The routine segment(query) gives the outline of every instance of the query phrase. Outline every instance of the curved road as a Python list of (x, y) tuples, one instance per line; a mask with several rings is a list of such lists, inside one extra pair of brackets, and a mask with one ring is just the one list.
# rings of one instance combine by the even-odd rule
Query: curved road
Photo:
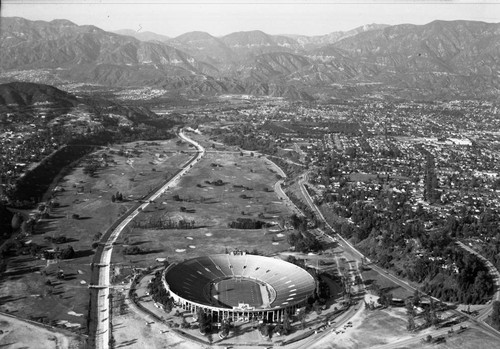
[[(307, 172), (299, 178), (299, 183), (302, 193), (308, 204), (317, 214), (318, 216), (332, 232), (336, 234), (338, 241), (343, 248), (349, 250), (352, 254), (369, 261), (369, 259), (367, 258), (339, 234), (330, 226), (319, 209), (315, 204), (304, 186), (304, 182), (307, 181)], [(452, 311), (458, 315), (467, 317), (472, 325), (497, 338), (500, 338), (500, 333), (484, 322), (487, 316), (491, 311), (492, 307), (490, 306), (476, 318), (456, 310)], [(375, 271), (382, 275), (396, 284), (413, 293), (416, 289), (404, 281), (391, 274), (386, 270), (370, 262), (370, 267)], [(497, 286), (500, 281), (500, 275), (494, 266), (476, 252), (459, 242), (462, 247), (470, 252), (475, 254), (485, 261), (492, 274), (496, 276)], [(319, 230), (324, 236), (334, 240), (334, 238), (320, 230)], [(497, 291), (495, 298), (500, 301), (500, 293)], [(413, 343), (419, 342), (415, 338), (406, 340), (409, 342), (413, 340)], [(393, 348), (393, 345), (384, 345), (379, 347)], [(432, 334), (442, 334), (439, 329)], [(439, 299), (432, 297), (434, 300), (438, 301)]]
[(290, 206), (295, 213), (299, 216), (304, 216), (303, 212), (292, 202), (283, 190), (282, 188), (282, 184), (283, 184), (285, 180), (284, 180), (287, 176), (285, 172), (275, 163), (268, 157), (266, 157), (266, 159), (277, 170), (282, 178), (277, 181), (274, 186), (274, 190), (277, 195), (285, 204), (286, 205)]
[(95, 334), (95, 338), (91, 338), (91, 347), (99, 349), (106, 349), (109, 347), (110, 331), (110, 311), (109, 307), (110, 283), (110, 267), (113, 245), (123, 230), (142, 210), (146, 209), (150, 202), (155, 200), (161, 195), (181, 177), (190, 170), (190, 168), (200, 160), (205, 153), (205, 149), (200, 144), (184, 135), (181, 130), (178, 135), (183, 140), (192, 144), (197, 148), (197, 152), (195, 156), (183, 166), (182, 170), (172, 178), (157, 191), (148, 197), (147, 201), (130, 213), (114, 230), (106, 242), (98, 265), (98, 284), (91, 285), (88, 287), (97, 289), (97, 309), (95, 310), (97, 327)]
[[(495, 283), (496, 290), (492, 300), (500, 301), (500, 273), (496, 267), (487, 259), (476, 251), (470, 247), (459, 241), (456, 243), (462, 248), (470, 253), (475, 255), (482, 260), (488, 269), (489, 272), (492, 276)], [(492, 307), (493, 301), (485, 307), (485, 308), (481, 310), (477, 318), (480, 321), (484, 322), (491, 313), (492, 311)], [(489, 327), (491, 326), (485, 324)]]

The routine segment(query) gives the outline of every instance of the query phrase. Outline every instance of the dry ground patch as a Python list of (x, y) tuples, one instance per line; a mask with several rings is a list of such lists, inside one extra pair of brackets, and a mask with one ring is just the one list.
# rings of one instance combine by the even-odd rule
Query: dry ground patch
[[(28, 318), (32, 317), (54, 324), (58, 321), (67, 321), (66, 324), (85, 332), (89, 298), (88, 285), (90, 278), (90, 265), (94, 252), (92, 245), (97, 233), (103, 233), (126, 210), (136, 204), (136, 199), (141, 198), (174, 174), (193, 155), (187, 152), (189, 146), (174, 139), (168, 141), (146, 142), (135, 142), (100, 150), (93, 154), (97, 158), (103, 153), (109, 154), (108, 166), (100, 168), (93, 178), (83, 173), (83, 166), (85, 160), (57, 184), (61, 189), (54, 198), (60, 206), (51, 210), (50, 218), (42, 220), (37, 226), (36, 231), (29, 239), (33, 243), (49, 248), (64, 248), (70, 244), (76, 252), (77, 257), (69, 260), (49, 261), (29, 256), (19, 256), (11, 258), (7, 270), (0, 281), (0, 295), (10, 295), (2, 298), (0, 310), (13, 312), (17, 315)], [(52, 243), (46, 239), (65, 236), (69, 241), (59, 245)], [(124, 201), (112, 203), (111, 196), (118, 191), (124, 195)], [(64, 272), (64, 279), (57, 278), (60, 270)], [(77, 214), (79, 219), (72, 218), (72, 214)]]
[(424, 348), (447, 349), (495, 349), (499, 347), (499, 343), (498, 339), (494, 338), (487, 334), (479, 330), (471, 328), (459, 334), (454, 334), (451, 336), (445, 336), (446, 342), (439, 344), (433, 344), (419, 343), (411, 348)]
[(0, 335), (0, 347), (13, 348), (44, 348), (48, 349), (52, 348), (57, 349), (70, 349), (83, 348), (84, 343), (84, 339), (80, 338), (76, 335), (64, 334), (57, 332), (38, 326), (17, 319), (2, 315), (0, 315), (0, 328), (2, 332)]
[(378, 345), (380, 345), (411, 337), (406, 329), (405, 308), (386, 308), (386, 309), (370, 311), (365, 309), (360, 316), (356, 316), (350, 320), (353, 326), (346, 329), (342, 327), (335, 330), (344, 332), (336, 334), (334, 332), (329, 336), (321, 340), (312, 347), (315, 348), (369, 348)]
[(113, 334), (116, 341), (116, 348), (140, 349), (151, 348), (164, 348), (187, 349), (200, 349), (206, 347), (184, 339), (170, 331), (166, 332), (166, 326), (155, 322), (148, 325), (145, 324), (145, 320), (142, 316), (131, 311), (126, 314), (118, 316), (114, 319)]

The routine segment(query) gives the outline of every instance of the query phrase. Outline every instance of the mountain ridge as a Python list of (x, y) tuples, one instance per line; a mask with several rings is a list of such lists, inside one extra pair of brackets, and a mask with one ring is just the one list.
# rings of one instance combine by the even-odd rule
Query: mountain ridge
[(474, 21), (436, 21), (423, 25), (404, 24), (391, 26), (383, 25), (366, 25), (347, 32), (331, 33), (315, 42), (298, 42), (306, 36), (294, 38), (284, 35), (271, 35), (259, 30), (235, 32), (221, 37), (216, 37), (201, 31), (189, 32), (164, 41), (142, 41), (132, 37), (105, 31), (94, 26), (79, 26), (67, 20), (31, 21), (19, 18), (2, 18), (0, 38), (2, 45), (0, 52), (0, 68), (6, 79), (15, 79), (17, 72), (31, 70), (43, 73), (57, 83), (72, 82), (96, 83), (113, 86), (156, 86), (169, 89), (190, 96), (215, 95), (221, 93), (238, 93), (281, 96), (334, 96), (378, 94), (408, 98), (461, 98), (472, 97), (493, 98), (500, 90), (500, 64), (496, 57), (500, 57), (500, 24)]

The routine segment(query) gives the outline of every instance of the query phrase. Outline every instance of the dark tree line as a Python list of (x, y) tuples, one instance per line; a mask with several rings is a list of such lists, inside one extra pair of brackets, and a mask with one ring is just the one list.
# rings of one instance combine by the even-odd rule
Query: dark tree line
[(134, 227), (144, 229), (195, 229), (196, 227), (195, 221), (193, 220), (190, 221), (182, 219), (178, 221), (175, 221), (169, 218), (160, 218), (155, 219), (151, 218), (150, 220), (146, 221), (134, 221)]
[(174, 305), (173, 299), (165, 288), (162, 282), (161, 275), (161, 271), (156, 271), (155, 276), (148, 285), (148, 289), (154, 301), (164, 306), (167, 313), (171, 311)]
[(239, 218), (235, 221), (233, 221), (227, 224), (229, 228), (238, 229), (261, 229), (268, 226), (269, 225), (265, 222), (258, 220), (247, 218)]

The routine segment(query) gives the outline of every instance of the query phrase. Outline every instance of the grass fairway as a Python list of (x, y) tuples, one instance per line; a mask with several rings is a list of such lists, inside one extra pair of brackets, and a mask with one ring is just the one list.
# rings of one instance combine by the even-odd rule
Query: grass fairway
[[(279, 221), (280, 216), (288, 216), (292, 213), (277, 197), (272, 188), (277, 179), (275, 172), (271, 170), (265, 159), (251, 156), (241, 156), (237, 153), (219, 152), (211, 152), (206, 155), (176, 186), (166, 193), (145, 211), (138, 215), (136, 220), (141, 227), (136, 227), (120, 237), (116, 252), (112, 254), (114, 263), (145, 267), (155, 263), (155, 259), (168, 257), (168, 261), (177, 261), (202, 255), (220, 253), (237, 249), (251, 251), (255, 249), (265, 255), (272, 255), (289, 248), (285, 235), (273, 232), (272, 228), (254, 229), (232, 229), (227, 225), (238, 218), (254, 219), (270, 223)], [(182, 220), (194, 223), (194, 229), (149, 229), (147, 225), (160, 219), (175, 222)], [(143, 252), (136, 255), (127, 255), (122, 253), (123, 249), (132, 246), (138, 246)], [(220, 185), (214, 184), (218, 180)]]
[[(77, 257), (69, 260), (49, 261), (29, 256), (10, 257), (8, 266), (0, 281), (0, 294), (5, 296), (0, 305), (0, 310), (13, 312), (19, 316), (68, 327), (74, 330), (85, 332), (89, 300), (88, 284), (90, 280), (90, 266), (94, 253), (92, 246), (95, 234), (99, 232), (103, 233), (120, 215), (135, 204), (133, 200), (144, 196), (170, 176), (191, 157), (191, 153), (183, 153), (190, 148), (185, 144), (177, 144), (177, 139), (167, 141), (149, 142), (135, 142), (100, 150), (95, 153), (97, 157), (104, 152), (110, 156), (113, 161), (108, 161), (108, 166), (100, 168), (93, 178), (83, 173), (83, 162), (61, 180), (57, 185), (64, 190), (57, 193), (55, 199), (61, 206), (51, 209), (50, 218), (42, 220), (37, 226), (35, 233), (29, 237), (32, 243), (49, 248), (64, 248), (70, 244), (76, 252)], [(123, 193), (125, 201), (112, 203), (111, 196), (118, 191)], [(69, 241), (58, 245), (46, 239), (63, 236)], [(56, 278), (60, 269), (64, 272), (65, 279)], [(79, 214), (79, 219), (72, 218), (72, 214)]]

